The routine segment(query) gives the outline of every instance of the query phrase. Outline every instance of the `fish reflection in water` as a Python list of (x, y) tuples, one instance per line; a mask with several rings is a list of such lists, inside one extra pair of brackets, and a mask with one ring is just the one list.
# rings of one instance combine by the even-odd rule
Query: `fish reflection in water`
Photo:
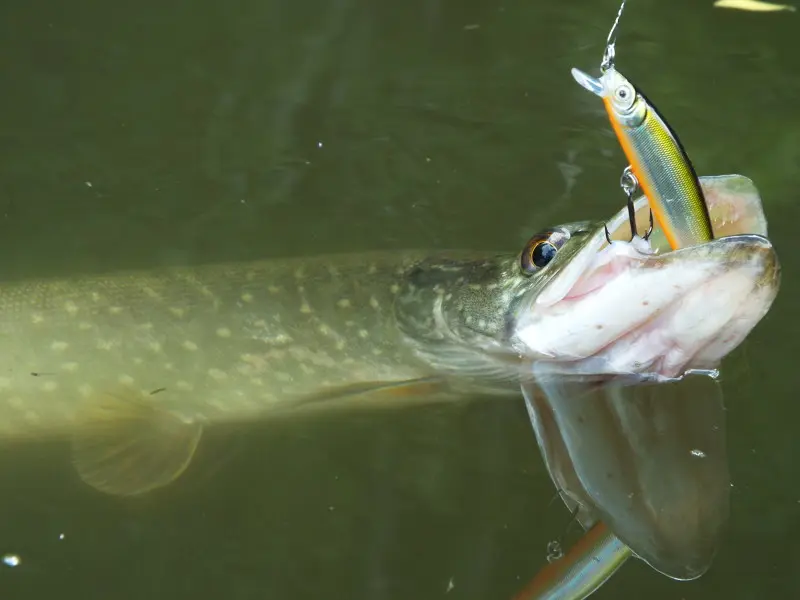
[(681, 381), (633, 385), (624, 381), (563, 381), (548, 383), (540, 390), (529, 386), (524, 389), (528, 409), (546, 465), (566, 505), (577, 514), (577, 518), (587, 530), (600, 521), (640, 558), (671, 579), (692, 580), (708, 571), (729, 513), (730, 484), (725, 433), (725, 412), (718, 381), (700, 374), (687, 376)]

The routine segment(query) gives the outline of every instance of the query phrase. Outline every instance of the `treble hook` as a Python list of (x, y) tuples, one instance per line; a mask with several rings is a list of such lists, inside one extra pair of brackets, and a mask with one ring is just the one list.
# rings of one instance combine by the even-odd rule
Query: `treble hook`
[[(627, 207), (631, 232), (631, 240), (638, 235), (638, 230), (636, 222), (635, 208), (633, 196), (639, 188), (639, 184), (637, 179), (632, 170), (630, 165), (624, 169), (620, 179), (620, 185), (627, 198)], [(643, 237), (644, 240), (648, 240), (653, 231), (654, 223), (653, 215), (651, 209), (649, 217), (649, 228)], [(605, 235), (608, 243), (611, 244), (611, 240), (609, 232), (606, 225), (605, 230)]]
[(575, 508), (572, 510), (570, 518), (559, 537), (548, 542), (547, 547), (547, 559), (549, 564), (564, 557), (563, 550), (564, 539), (569, 532), (571, 526), (575, 521), (576, 523), (580, 508), (580, 505), (576, 504)]

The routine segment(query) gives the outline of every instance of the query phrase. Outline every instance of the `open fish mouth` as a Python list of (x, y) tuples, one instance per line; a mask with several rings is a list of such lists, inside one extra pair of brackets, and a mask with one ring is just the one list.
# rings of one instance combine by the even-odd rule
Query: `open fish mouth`
[[(648, 242), (636, 237), (631, 242), (626, 212), (622, 210), (608, 225), (613, 241), (609, 245), (602, 230), (574, 232), (587, 237), (577, 252), (570, 254), (538, 294), (517, 312), (513, 345), (521, 355), (550, 365), (554, 374), (634, 375), (656, 380), (676, 379), (689, 369), (711, 369), (740, 344), (770, 308), (779, 288), (780, 268), (776, 252), (766, 236), (766, 222), (756, 188), (746, 189), (747, 179), (737, 175), (702, 179), (717, 239), (701, 245), (670, 251), (661, 231), (656, 229)], [(647, 202), (643, 197), (636, 202), (637, 219), (646, 230)]]

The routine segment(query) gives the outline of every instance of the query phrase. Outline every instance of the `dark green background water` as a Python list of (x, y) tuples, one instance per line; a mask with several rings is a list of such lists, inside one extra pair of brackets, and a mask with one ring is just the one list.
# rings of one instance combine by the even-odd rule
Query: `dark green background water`
[[(622, 205), (616, 182), (624, 162), (598, 100), (574, 84), (568, 68), (596, 69), (617, 2), (452, 1), (278, 0), (134, 2), (4, 0), (0, 10), (0, 272), (5, 277), (383, 248), (517, 248), (533, 230), (558, 222), (608, 216)], [(19, 553), (21, 566), (0, 569), (0, 594), (5, 598), (189, 598), (506, 599), (544, 563), (546, 542), (561, 534), (569, 518), (546, 477), (522, 402), (476, 401), (465, 406), (347, 415), (260, 426), (232, 440), (208, 444), (181, 483), (139, 501), (121, 501), (98, 494), (77, 481), (61, 445), (5, 450), (0, 459), (0, 553)], [(773, 240), (784, 264), (784, 284), (773, 310), (724, 368), (733, 487), (729, 530), (712, 571), (696, 583), (674, 583), (633, 560), (596, 598), (786, 598), (800, 595), (800, 498), (797, 383), (798, 330), (797, 285), (800, 160), (800, 15), (788, 13), (765, 15), (713, 9), (710, 2), (631, 0), (618, 44), (618, 67), (646, 91), (677, 129), (701, 174), (740, 172), (753, 178), (762, 191)]]

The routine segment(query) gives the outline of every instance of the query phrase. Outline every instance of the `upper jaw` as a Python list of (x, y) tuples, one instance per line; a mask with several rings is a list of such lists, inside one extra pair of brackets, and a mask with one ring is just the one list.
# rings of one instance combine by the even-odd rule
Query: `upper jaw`
[(780, 275), (777, 255), (768, 239), (760, 235), (747, 234), (724, 237), (709, 243), (661, 254), (639, 241), (633, 244), (617, 241), (608, 246), (601, 228), (516, 319), (512, 342), (519, 354), (527, 358), (549, 362), (559, 373), (621, 375), (644, 375), (650, 378), (667, 379), (679, 377), (688, 369), (712, 368), (739, 344), (768, 311), (777, 293)]

